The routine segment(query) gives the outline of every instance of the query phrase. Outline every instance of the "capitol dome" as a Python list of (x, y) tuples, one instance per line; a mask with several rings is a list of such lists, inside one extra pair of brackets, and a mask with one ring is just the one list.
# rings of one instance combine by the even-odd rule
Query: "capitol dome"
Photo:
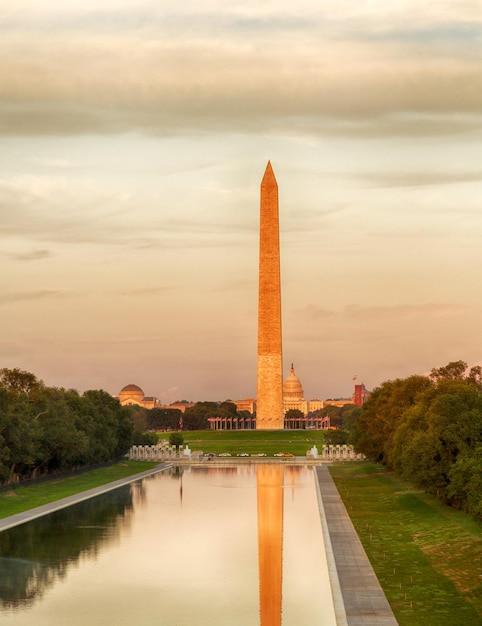
[(142, 402), (144, 398), (144, 393), (142, 389), (138, 386), (134, 384), (129, 384), (121, 389), (119, 393), (119, 399), (121, 403), (125, 403), (129, 401), (138, 402)]
[(285, 400), (301, 400), (304, 398), (304, 394), (302, 386), (300, 380), (295, 373), (293, 364), (292, 364), (289, 376), (286, 379), (283, 386), (283, 395)]

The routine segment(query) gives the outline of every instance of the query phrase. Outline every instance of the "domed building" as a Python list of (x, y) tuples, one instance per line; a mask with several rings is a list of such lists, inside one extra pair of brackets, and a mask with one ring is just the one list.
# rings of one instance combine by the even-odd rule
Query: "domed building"
[[(329, 418), (312, 415), (324, 407), (324, 401), (314, 398), (308, 401), (304, 399), (304, 391), (300, 380), (295, 371), (293, 363), (289, 374), (283, 383), (283, 399), (284, 429), (320, 429), (327, 428), (329, 424)], [(211, 430), (221, 430), (254, 429), (256, 417), (239, 417), (234, 419), (223, 417), (213, 417), (208, 419)], [(239, 411), (247, 411), (252, 415), (256, 409), (256, 400), (250, 399), (233, 401)], [(300, 411), (302, 416), (286, 416), (286, 412), (293, 409)]]
[(146, 397), (143, 390), (138, 386), (134, 384), (129, 384), (122, 388), (118, 396), (121, 406), (130, 405), (137, 405), (148, 409), (157, 408), (160, 404), (158, 399), (154, 397)]
[(284, 411), (285, 415), (288, 410), (295, 409), (300, 410), (305, 415), (308, 413), (308, 403), (304, 398), (304, 394), (301, 382), (297, 375), (295, 374), (294, 365), (291, 365), (290, 373), (285, 380), (283, 387), (283, 399)]
[(300, 400), (304, 399), (304, 395), (302, 385), (300, 380), (295, 373), (293, 364), (292, 363), (289, 376), (286, 379), (283, 386), (283, 395), (286, 400)]

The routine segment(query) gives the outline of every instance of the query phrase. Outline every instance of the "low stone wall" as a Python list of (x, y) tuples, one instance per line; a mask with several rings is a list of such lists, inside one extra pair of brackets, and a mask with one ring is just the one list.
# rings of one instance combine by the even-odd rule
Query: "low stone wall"
[[(186, 462), (200, 462), (203, 457), (203, 451), (192, 451), (187, 448), (179, 450), (174, 446), (132, 446), (128, 453), (129, 460), (137, 460), (162, 462), (166, 461), (177, 462), (181, 461)], [(315, 446), (306, 453), (306, 460), (311, 461), (349, 461), (362, 460), (365, 458), (363, 454), (357, 453), (351, 445), (323, 445), (320, 454)], [(222, 457), (222, 461), (253, 462), (255, 457), (234, 457), (230, 459)], [(289, 457), (278, 460), (289, 461), (299, 460), (303, 457)], [(268, 457), (262, 457), (258, 461), (268, 462)]]
[(179, 451), (175, 446), (159, 446), (137, 445), (131, 447), (128, 453), (128, 459), (131, 460), (154, 461), (158, 462), (167, 461), (184, 460), (199, 461), (203, 453), (200, 451), (196, 451), (192, 452), (188, 449)]
[(357, 453), (351, 445), (335, 445), (331, 444), (322, 446), (322, 451), (320, 456), (322, 460), (331, 461), (340, 460), (338, 461), (361, 460), (365, 459), (364, 455), (360, 453)]

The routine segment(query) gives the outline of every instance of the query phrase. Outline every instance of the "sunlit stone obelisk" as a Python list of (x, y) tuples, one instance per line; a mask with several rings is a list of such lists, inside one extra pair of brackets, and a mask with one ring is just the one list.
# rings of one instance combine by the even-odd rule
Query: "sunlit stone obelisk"
[(283, 387), (282, 364), (281, 303), (279, 230), (278, 201), (278, 187), (270, 161), (268, 163), (261, 184), (260, 207), (260, 241), (259, 274), (258, 329), (257, 396), (256, 429), (283, 429), (284, 424), (282, 391)]

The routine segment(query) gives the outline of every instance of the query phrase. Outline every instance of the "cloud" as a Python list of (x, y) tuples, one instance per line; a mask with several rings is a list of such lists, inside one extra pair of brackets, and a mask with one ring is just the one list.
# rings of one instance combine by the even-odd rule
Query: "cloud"
[(401, 305), (385, 306), (370, 306), (348, 305), (344, 310), (344, 314), (347, 318), (359, 320), (367, 320), (371, 321), (382, 318), (387, 319), (400, 319), (411, 320), (430, 319), (444, 317), (461, 317), (466, 311), (465, 307), (448, 303), (429, 303), (421, 305), (409, 305), (405, 304)]
[[(61, 178), (22, 175), (9, 178), (0, 178), (0, 227), (3, 238), (14, 237), (29, 238), (36, 241), (63, 242), (86, 242), (112, 240), (113, 235), (120, 226), (119, 220), (115, 219), (119, 212), (125, 211), (128, 200), (122, 192), (107, 192), (89, 183), (69, 181)], [(15, 211), (10, 210), (15, 206)]]
[(331, 14), (326, 7), (318, 15), (313, 4), (307, 3), (306, 14), (282, 7), (275, 17), (271, 4), (264, 15), (252, 7), (248, 11), (220, 9), (215, 2), (202, 13), (189, 8), (168, 13), (144, 6), (138, 15), (132, 10), (106, 12), (100, 22), (98, 11), (46, 16), (42, 28), (50, 28), (49, 34), (24, 29), (21, 21), (4, 23), (0, 46), (3, 62), (0, 71), (0, 133), (4, 135), (56, 135), (135, 132), (167, 136), (187, 132), (279, 132), (288, 126), (298, 133), (357, 135), (410, 133), (420, 135), (466, 132), (479, 123), (482, 112), (482, 74), (480, 62), (472, 50), (482, 31), (482, 25), (459, 18), (460, 22), (438, 21), (429, 10), (415, 20), (411, 11), (362, 12), (349, 3), (349, 9)]
[(150, 288), (137, 288), (119, 292), (121, 296), (133, 297), (156, 296), (172, 291), (173, 287), (154, 287)]
[(303, 308), (295, 310), (294, 313), (297, 319), (299, 319), (303, 324), (308, 323), (315, 323), (327, 319), (334, 318), (338, 313), (334, 310), (323, 308), (316, 305), (310, 304)]
[(35, 290), (37, 291), (10, 293), (5, 293), (0, 296), (0, 306), (3, 305), (14, 304), (19, 302), (43, 300), (53, 298), (65, 297), (65, 293), (60, 291), (52, 290)]
[(158, 394), (158, 396), (162, 403), (166, 404), (170, 404), (176, 401), (181, 400), (181, 393), (178, 386), (173, 386), (166, 389), (162, 389)]
[[(467, 313), (467, 308), (463, 306), (449, 303), (429, 303), (417, 305), (406, 304), (387, 306), (366, 306), (354, 304), (348, 305), (340, 310), (328, 309), (315, 305), (309, 305), (301, 309), (294, 310), (289, 316), (287, 325), (290, 329), (290, 340), (324, 343), (360, 341), (369, 341), (379, 342), (393, 336), (393, 328), (398, 328), (401, 334), (414, 326), (418, 332), (426, 328), (428, 324), (442, 320), (461, 320)], [(355, 328), (356, 340), (353, 335)]]
[(44, 259), (48, 258), (52, 256), (52, 252), (50, 250), (42, 249), (38, 249), (30, 252), (20, 253), (11, 253), (8, 255), (11, 259), (21, 261), (35, 261)]
[(451, 171), (399, 172), (379, 173), (376, 175), (367, 175), (361, 174), (360, 177), (371, 182), (376, 186), (389, 187), (418, 187), (448, 185), (478, 182), (482, 181), (482, 170), (480, 171)]
[[(212, 205), (210, 213), (200, 213), (196, 206), (192, 207), (177, 206), (176, 202), (166, 200), (167, 204), (160, 207), (156, 195), (152, 201), (145, 190), (134, 186), (124, 191), (120, 184), (104, 184), (87, 179), (73, 179), (50, 176), (21, 175), (0, 178), (0, 240), (13, 238), (38, 242), (84, 245), (90, 244), (120, 246), (147, 251), (154, 249), (167, 248), (245, 246), (247, 238), (253, 237), (257, 229), (257, 223), (249, 221), (249, 216), (239, 218), (239, 213), (226, 212), (225, 201), (219, 202), (219, 207)], [(42, 249), (26, 255), (17, 254), (13, 257), (18, 260), (33, 260), (47, 257), (47, 251)], [(210, 196), (218, 197), (215, 189)], [(151, 210), (153, 201), (156, 210)]]

